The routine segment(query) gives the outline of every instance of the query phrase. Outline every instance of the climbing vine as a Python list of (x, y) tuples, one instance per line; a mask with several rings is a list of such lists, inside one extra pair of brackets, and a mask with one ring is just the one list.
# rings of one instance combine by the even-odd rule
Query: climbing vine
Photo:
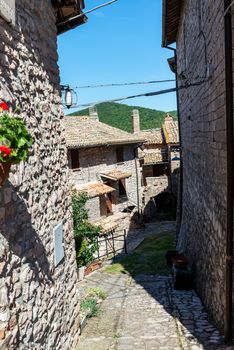
[(77, 263), (78, 267), (85, 266), (94, 260), (94, 255), (98, 250), (98, 245), (97, 238), (100, 232), (100, 228), (89, 223), (88, 218), (88, 211), (85, 206), (88, 199), (87, 195), (84, 193), (78, 194), (74, 191), (72, 194), (72, 203), (73, 223), (73, 227), (75, 242)]

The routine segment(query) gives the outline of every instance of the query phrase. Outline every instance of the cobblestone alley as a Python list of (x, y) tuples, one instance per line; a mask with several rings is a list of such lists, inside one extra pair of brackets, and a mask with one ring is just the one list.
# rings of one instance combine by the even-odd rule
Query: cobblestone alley
[(222, 341), (222, 337), (214, 326), (210, 323), (207, 315), (199, 298), (194, 291), (175, 291), (172, 287), (172, 279), (170, 276), (142, 275), (135, 276), (134, 278), (127, 274), (109, 274), (104, 271), (98, 271), (87, 277), (82, 283), (84, 289), (91, 287), (97, 287), (101, 288), (106, 292), (108, 296), (103, 302), (98, 316), (90, 319), (82, 333), (79, 345), (77, 350), (186, 350), (197, 350), (202, 349), (209, 350), (234, 349), (233, 347), (225, 346)]

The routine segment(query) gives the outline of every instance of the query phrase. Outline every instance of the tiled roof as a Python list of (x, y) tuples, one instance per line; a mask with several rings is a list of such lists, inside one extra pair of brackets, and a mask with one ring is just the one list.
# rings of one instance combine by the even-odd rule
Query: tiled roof
[(75, 185), (74, 188), (78, 193), (86, 193), (89, 198), (92, 198), (100, 196), (115, 191), (115, 189), (100, 182), (93, 182), (95, 183), (90, 183), (79, 185)]
[(167, 144), (170, 144), (179, 143), (179, 137), (178, 122), (173, 120), (173, 117), (168, 114), (164, 121), (163, 126), (163, 130)]
[(87, 116), (83, 117), (73, 116), (67, 116), (63, 119), (62, 123), (65, 129), (65, 137), (68, 148), (80, 148), (100, 146), (104, 146), (122, 144), (132, 144), (136, 143), (143, 142), (143, 138), (137, 135), (134, 135), (116, 128), (110, 126), (97, 120), (95, 120)]
[(147, 165), (152, 164), (159, 163), (164, 161), (163, 156), (161, 152), (156, 152), (152, 153), (146, 153), (144, 157), (144, 164)]
[(113, 232), (118, 227), (122, 220), (123, 220), (127, 217), (129, 217), (129, 214), (127, 213), (122, 213), (120, 212), (113, 215), (107, 216), (109, 217), (105, 217), (99, 218), (97, 221), (91, 222), (95, 225), (101, 228), (100, 236)]
[(157, 128), (158, 129), (143, 130), (138, 133), (137, 136), (144, 139), (146, 141), (143, 143), (148, 144), (163, 144), (164, 142), (162, 131), (162, 129), (161, 128)]
[(127, 178), (132, 176), (132, 173), (130, 172), (123, 172), (117, 169), (114, 169), (109, 172), (105, 173), (101, 173), (100, 175), (107, 178), (115, 181)]

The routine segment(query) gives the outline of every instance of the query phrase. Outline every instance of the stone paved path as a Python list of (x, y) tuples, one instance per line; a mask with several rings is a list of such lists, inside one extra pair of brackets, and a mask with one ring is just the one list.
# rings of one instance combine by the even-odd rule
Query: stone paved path
[(108, 293), (108, 298), (102, 303), (99, 315), (100, 316), (90, 319), (81, 336), (79, 345), (77, 350), (196, 350), (211, 350), (234, 349), (233, 347), (225, 347), (222, 342), (222, 339), (219, 333), (208, 320), (208, 316), (203, 307), (200, 300), (194, 291), (173, 291), (171, 277), (159, 276), (146, 276), (144, 275), (133, 278), (128, 275), (111, 275), (101, 271), (94, 273), (83, 282), (84, 288), (93, 287), (100, 287)]

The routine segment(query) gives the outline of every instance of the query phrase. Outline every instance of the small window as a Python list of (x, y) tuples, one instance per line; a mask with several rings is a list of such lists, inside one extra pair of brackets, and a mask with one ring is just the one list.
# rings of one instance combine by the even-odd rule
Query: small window
[(119, 180), (119, 196), (126, 196), (126, 187), (125, 180), (123, 179), (121, 180)]
[(153, 177), (158, 177), (162, 176), (167, 175), (167, 169), (165, 165), (163, 164), (156, 164), (158, 165), (153, 165), (152, 168), (153, 173)]
[(124, 161), (124, 151), (123, 147), (117, 147), (116, 149), (116, 153), (117, 163), (120, 163)]
[(70, 150), (71, 162), (71, 168), (74, 169), (78, 169), (80, 167), (79, 158), (79, 150), (77, 149), (72, 149)]

